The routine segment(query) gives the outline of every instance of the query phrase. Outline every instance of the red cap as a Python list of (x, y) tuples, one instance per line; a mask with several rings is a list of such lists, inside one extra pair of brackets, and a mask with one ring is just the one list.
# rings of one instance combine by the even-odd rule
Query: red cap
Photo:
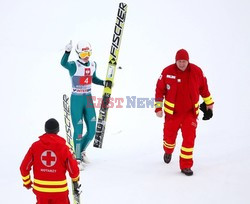
[(175, 61), (180, 60), (185, 60), (189, 61), (189, 56), (188, 52), (184, 49), (181, 49), (177, 51), (175, 59), (177, 60)]

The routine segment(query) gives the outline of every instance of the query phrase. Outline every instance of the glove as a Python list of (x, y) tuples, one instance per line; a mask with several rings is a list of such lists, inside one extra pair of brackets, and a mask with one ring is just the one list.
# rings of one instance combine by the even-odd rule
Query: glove
[(28, 190), (32, 188), (32, 184), (34, 183), (31, 182), (25, 185), (24, 183), (23, 185), (27, 190), (28, 188)]
[(203, 116), (202, 120), (208, 120), (212, 118), (213, 116), (213, 111), (211, 109), (207, 109), (207, 107), (204, 101), (200, 106), (200, 110), (203, 112)]
[(78, 196), (79, 195), (81, 194), (81, 189), (80, 191), (81, 184), (78, 183), (78, 181), (73, 181), (73, 194)]
[(70, 43), (65, 46), (65, 51), (67, 52), (71, 52), (72, 48), (73, 48), (72, 44), (72, 40), (70, 40)]
[(109, 80), (105, 80), (104, 82), (103, 80), (103, 84), (105, 87), (109, 87), (111, 89), (114, 85), (114, 83), (113, 82)]

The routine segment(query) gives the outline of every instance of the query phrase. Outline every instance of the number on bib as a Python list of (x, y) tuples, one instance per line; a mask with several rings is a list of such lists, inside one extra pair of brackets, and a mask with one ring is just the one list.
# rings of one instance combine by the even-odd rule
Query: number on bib
[(87, 85), (92, 83), (92, 77), (90, 76), (83, 76), (81, 77), (80, 78), (80, 85)]

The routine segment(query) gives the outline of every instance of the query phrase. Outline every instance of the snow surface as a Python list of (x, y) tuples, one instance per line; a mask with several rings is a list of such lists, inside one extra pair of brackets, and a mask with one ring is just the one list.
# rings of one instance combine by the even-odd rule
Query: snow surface
[[(118, 64), (124, 68), (117, 71), (112, 97), (124, 98), (123, 108), (113, 108), (109, 110), (107, 127), (102, 150), (89, 145), (88, 153), (91, 163), (81, 175), (83, 190), (82, 199), (85, 204), (152, 204), (156, 203), (189, 204), (211, 203), (244, 204), (250, 203), (249, 192), (250, 153), (249, 124), (250, 115), (249, 90), (250, 23), (250, 2), (246, 0), (212, 0), (208, 1), (188, 0), (156, 0), (152, 1), (128, 0), (128, 11)], [(112, 35), (119, 1), (45, 0), (41, 1), (29, 0), (0, 0), (0, 56), (1, 78), (0, 82), (2, 115), (1, 120), (1, 140), (0, 144), (1, 158), (0, 203), (8, 204), (17, 203), (35, 203), (34, 193), (23, 188), (19, 168), (21, 162), (30, 145), (43, 133), (43, 125), (48, 118), (55, 117), (61, 124), (61, 135), (64, 136), (62, 98), (63, 93), (70, 93), (70, 80), (67, 71), (61, 67), (60, 62), (66, 44), (72, 39), (74, 45), (80, 40), (87, 40), (92, 43), (93, 51), (92, 59), (96, 60), (98, 65), (97, 75), (101, 78), (105, 77)], [(199, 120), (194, 156), (193, 177), (187, 177), (180, 173), (178, 162), (181, 135), (179, 135), (172, 161), (168, 166), (163, 162), (162, 135), (163, 119), (156, 118), (153, 108), (126, 108), (127, 97), (146, 98), (154, 97), (155, 84), (163, 68), (174, 62), (175, 53), (180, 47), (189, 50), (191, 61), (200, 66), (207, 76), (211, 92), (215, 101), (214, 118), (210, 121)], [(93, 85), (93, 95), (100, 98), (103, 88)], [(74, 60), (78, 56), (73, 52), (69, 59)]]

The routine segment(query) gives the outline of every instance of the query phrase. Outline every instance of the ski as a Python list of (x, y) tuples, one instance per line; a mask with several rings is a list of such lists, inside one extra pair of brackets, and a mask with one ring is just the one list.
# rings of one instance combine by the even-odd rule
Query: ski
[[(69, 98), (65, 93), (63, 96), (63, 102), (64, 114), (64, 118), (66, 134), (66, 141), (71, 151), (74, 155), (75, 156), (74, 144), (72, 132), (70, 109), (70, 102)], [(79, 192), (74, 189), (76, 189), (76, 185), (79, 186), (78, 182), (75, 182), (71, 181), (72, 188), (73, 204), (80, 204), (80, 194)]]
[(97, 124), (95, 137), (94, 141), (93, 146), (98, 148), (102, 148), (103, 139), (106, 125), (109, 101), (111, 96), (112, 88), (113, 83), (115, 74), (120, 47), (124, 26), (127, 10), (127, 4), (123, 3), (119, 3), (119, 6), (116, 21), (113, 35), (112, 42), (109, 59), (107, 71), (102, 99), (101, 107), (100, 107), (98, 119)]

